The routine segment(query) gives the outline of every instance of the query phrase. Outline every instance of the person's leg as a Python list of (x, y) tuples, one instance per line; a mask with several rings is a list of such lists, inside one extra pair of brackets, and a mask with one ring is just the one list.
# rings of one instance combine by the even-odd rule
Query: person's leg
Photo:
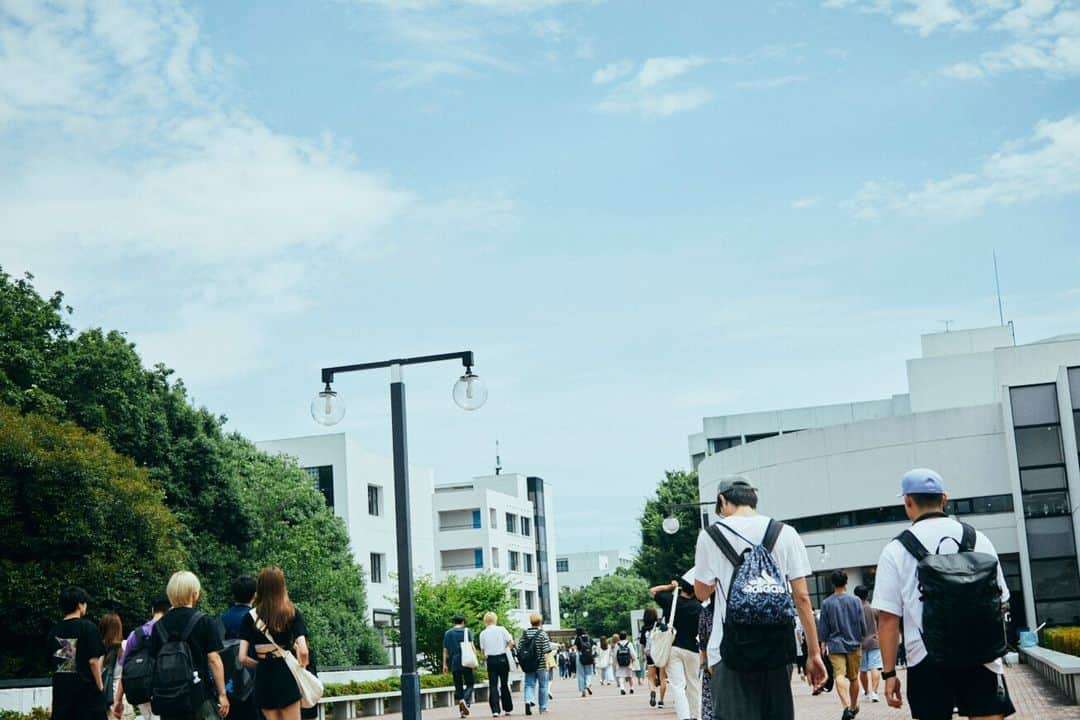
[(513, 711), (513, 702), (509, 679), (510, 666), (509, 657), (504, 655), (499, 672), (502, 711), (508, 714)]
[(858, 712), (859, 706), (859, 686), (858, 677), (862, 656), (861, 649), (853, 653), (849, 653), (847, 657), (847, 677), (851, 685), (850, 692), (850, 706), (854, 712)]
[(868, 671), (861, 669), (859, 675), (859, 683), (865, 696), (869, 696), (869, 684)]
[(668, 681), (666, 669), (662, 667), (658, 669), (659, 704), (661, 706), (663, 706), (668, 688)]
[(461, 702), (464, 698), (464, 678), (462, 670), (453, 670), (452, 674), (455, 691), (454, 694), (454, 702)]
[(764, 700), (760, 717), (772, 720), (795, 720), (794, 704), (791, 688), (791, 680), (792, 670), (791, 666), (785, 666), (764, 672), (761, 689)]
[(547, 675), (546, 671), (538, 671), (525, 673), (524, 678), (524, 696), (525, 710), (526, 714), (531, 714), (531, 705), (536, 704), (536, 688), (540, 674)]
[(497, 657), (488, 657), (486, 663), (488, 675), (489, 687), (488, 698), (490, 707), (493, 714), (497, 715), (501, 713), (501, 697), (499, 693), (498, 682), (498, 668)]
[(538, 692), (539, 696), (539, 709), (540, 713), (545, 713), (547, 710), (550, 697), (549, 692), (548, 677), (545, 675), (539, 675), (539, 688)]
[(686, 668), (678, 648), (672, 648), (669, 661), (666, 667), (667, 673), (667, 682), (672, 694), (675, 712), (676, 720), (691, 720), (690, 707), (686, 691), (687, 680), (686, 675)]
[(847, 655), (838, 653), (829, 653), (829, 660), (832, 665), (834, 674), (834, 687), (842, 705), (846, 709), (850, 709), (850, 682), (847, 676)]
[(583, 698), (586, 694), (586, 682), (580, 658), (577, 658), (575, 662), (575, 666), (578, 690)]
[(464, 698), (467, 705), (471, 706), (473, 702), (473, 698), (475, 681), (475, 676), (473, 670), (470, 668), (463, 668), (463, 674), (465, 686), (464, 691)]
[(701, 693), (701, 665), (699, 653), (682, 650), (686, 672), (687, 696), (691, 713), (691, 718), (700, 719)]

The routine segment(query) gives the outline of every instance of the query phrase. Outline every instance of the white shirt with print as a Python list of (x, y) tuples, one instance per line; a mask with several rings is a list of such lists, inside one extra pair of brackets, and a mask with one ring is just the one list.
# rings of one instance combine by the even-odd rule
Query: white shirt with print
[[(917, 665), (928, 656), (922, 637), (923, 623), (923, 605), (917, 579), (918, 560), (894, 539), (883, 550), (878, 562), (872, 608), (903, 618), (906, 655), (909, 666)], [(961, 523), (951, 518), (937, 517), (914, 523), (910, 529), (929, 552), (934, 553), (943, 537), (949, 537), (959, 541), (963, 532)], [(977, 531), (975, 551), (998, 557), (994, 546), (982, 532)], [(1002, 593), (1001, 603), (1007, 602), (1010, 595), (999, 563), (998, 572), (998, 583)], [(950, 554), (958, 551), (958, 542), (946, 541), (940, 545), (940, 554)], [(1003, 662), (999, 659), (985, 665), (989, 669), (1000, 674), (1004, 673)]]
[[(710, 667), (720, 662), (720, 647), (723, 636), (723, 623), (726, 612), (726, 597), (734, 568), (707, 532), (701, 531), (698, 538), (695, 557), (696, 581), (716, 586), (714, 620), (708, 644), (708, 660)], [(778, 567), (788, 581), (813, 575), (805, 546), (795, 529), (785, 525), (779, 536), (771, 554)], [(732, 516), (721, 518), (721, 522), (752, 541), (759, 543), (763, 540), (770, 518), (762, 515), (747, 516)], [(738, 554), (750, 547), (744, 540), (725, 530), (720, 529)]]

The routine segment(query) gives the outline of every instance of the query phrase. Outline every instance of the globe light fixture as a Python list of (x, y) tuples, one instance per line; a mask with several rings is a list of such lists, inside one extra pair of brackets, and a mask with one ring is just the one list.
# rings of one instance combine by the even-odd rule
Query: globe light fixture
[(453, 399), (458, 406), (467, 411), (475, 411), (484, 405), (487, 399), (487, 390), (486, 386), (479, 376), (473, 373), (471, 367), (467, 367), (465, 374), (461, 376), (455, 384), (453, 390)]
[(333, 426), (342, 420), (345, 414), (346, 408), (345, 402), (339, 398), (336, 392), (332, 390), (330, 383), (326, 383), (324, 389), (318, 393), (311, 403), (310, 408), (311, 415), (316, 422), (325, 426)]
[(676, 534), (680, 528), (680, 521), (673, 515), (664, 519), (662, 523), (662, 528), (664, 532), (670, 535)]

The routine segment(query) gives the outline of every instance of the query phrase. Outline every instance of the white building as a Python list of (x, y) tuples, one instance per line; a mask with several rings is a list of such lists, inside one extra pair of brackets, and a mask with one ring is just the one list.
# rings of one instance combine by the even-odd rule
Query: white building
[[(397, 568), (393, 460), (367, 452), (346, 432), (257, 442), (256, 446), (263, 451), (291, 456), (308, 472), (336, 514), (345, 521), (354, 557), (367, 571), (367, 602), (371, 621), (384, 637), (384, 645), (392, 649), (385, 633), (395, 614), (393, 601), (397, 596)], [(431, 521), (434, 473), (432, 469), (409, 465), (410, 508), (414, 574), (436, 574), (434, 535)]]
[(516, 598), (515, 620), (520, 627), (527, 627), (529, 614), (539, 611), (548, 627), (559, 628), (559, 605), (557, 587), (554, 583), (555, 573), (554, 534), (546, 519), (552, 512), (551, 490), (541, 478), (509, 473), (476, 478), (469, 482), (445, 484), (436, 487), (432, 501), (435, 533), (435, 558), (440, 575), (470, 575), (488, 571), (503, 575), (509, 579)]
[(597, 551), (561, 554), (556, 559), (556, 568), (559, 588), (575, 590), (587, 586), (595, 580), (612, 574), (619, 568), (630, 569), (636, 556), (626, 550), (603, 550)]
[(705, 418), (702, 432), (689, 437), (691, 461), (699, 471), (702, 502), (714, 502), (717, 479), (729, 475), (746, 475), (760, 490), (760, 511), (786, 521), (800, 531), (819, 570), (811, 584), (815, 607), (830, 590), (827, 573), (836, 568), (846, 568), (853, 582), (873, 586), (876, 563), (883, 546), (905, 528), (906, 519), (897, 496), (900, 475), (912, 467), (931, 467), (943, 474), (950, 497), (949, 511), (987, 534), (998, 550), (1013, 596), (1012, 607), (1015, 627), (1077, 622), (1080, 617), (1080, 576), (1077, 565), (1080, 499), (1080, 335), (1063, 336), (1017, 346), (1010, 326), (924, 335), (921, 357), (907, 361), (908, 393), (883, 400)]

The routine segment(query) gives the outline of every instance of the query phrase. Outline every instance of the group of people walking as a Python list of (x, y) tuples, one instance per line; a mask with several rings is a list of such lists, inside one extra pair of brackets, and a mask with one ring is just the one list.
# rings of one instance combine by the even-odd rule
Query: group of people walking
[(188, 570), (172, 574), (164, 594), (152, 600), (149, 620), (133, 629), (125, 638), (120, 617), (113, 612), (102, 617), (97, 625), (85, 618), (92, 599), (84, 589), (73, 585), (62, 589), (59, 600), (63, 618), (49, 630), (46, 645), (53, 668), (52, 719), (57, 720), (131, 720), (137, 711), (144, 720), (209, 720), (226, 717), (245, 720), (299, 720), (301, 716), (301, 688), (284, 654), (293, 653), (301, 668), (311, 666), (308, 631), (301, 611), (290, 601), (283, 572), (273, 567), (262, 570), (257, 577), (241, 576), (232, 581), (233, 605), (218, 619), (196, 610), (202, 591), (199, 579)]

